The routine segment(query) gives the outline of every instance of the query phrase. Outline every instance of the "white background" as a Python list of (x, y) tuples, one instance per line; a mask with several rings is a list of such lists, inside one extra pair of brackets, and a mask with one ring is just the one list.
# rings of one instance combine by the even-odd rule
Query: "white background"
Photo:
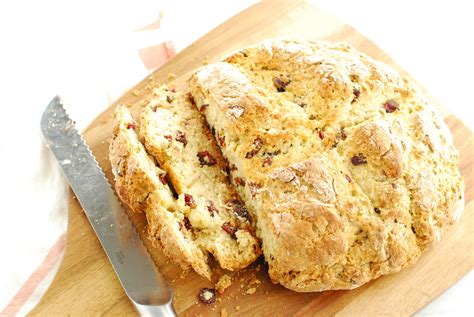
[[(148, 74), (138, 56), (136, 49), (151, 43), (172, 39), (179, 50), (254, 1), (239, 1), (161, 1), (157, 0), (95, 1), (7, 1), (0, 3), (0, 85), (2, 114), (0, 118), (0, 193), (1, 203), (0, 238), (2, 254), (0, 264), (0, 312), (8, 303), (31, 273), (42, 261), (50, 248), (65, 229), (66, 212), (65, 187), (60, 173), (42, 144), (38, 124), (42, 110), (54, 95), (61, 94), (67, 102), (69, 112), (78, 123), (79, 127), (83, 127), (124, 91)], [(331, 1), (313, 0), (318, 6), (342, 18), (370, 38), (422, 83), (453, 112), (465, 120), (472, 129), (474, 125), (473, 107), (474, 73), (474, 12), (470, 1), (366, 1)], [(419, 315), (467, 315), (471, 312), (470, 303), (474, 289), (473, 272), (421, 311)], [(156, 20), (163, 10), (165, 14), (162, 29), (147, 36), (136, 35), (133, 31)]]

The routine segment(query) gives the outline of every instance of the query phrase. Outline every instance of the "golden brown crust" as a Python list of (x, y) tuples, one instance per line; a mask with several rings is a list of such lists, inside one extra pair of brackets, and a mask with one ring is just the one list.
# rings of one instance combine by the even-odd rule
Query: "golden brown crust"
[[(463, 183), (458, 168), (458, 155), (446, 125), (414, 86), (387, 66), (373, 60), (345, 44), (321, 42), (270, 41), (231, 55), (223, 62), (204, 66), (192, 75), (189, 84), (198, 108), (202, 108), (208, 124), (227, 140), (220, 146), (223, 154), (235, 168), (231, 170), (230, 177), (249, 208), (257, 216), (257, 226), (272, 280), (296, 291), (313, 291), (354, 288), (381, 275), (395, 272), (415, 262), (425, 248), (439, 240), (441, 233), (459, 217), (458, 210), (462, 203)], [(245, 179), (245, 186), (238, 186), (239, 179)]]

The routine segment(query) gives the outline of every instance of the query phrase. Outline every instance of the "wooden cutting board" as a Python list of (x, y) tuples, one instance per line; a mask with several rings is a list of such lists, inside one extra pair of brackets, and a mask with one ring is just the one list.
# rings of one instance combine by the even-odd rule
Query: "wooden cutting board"
[[(407, 315), (415, 312), (435, 298), (474, 267), (474, 211), (473, 198), (474, 194), (473, 157), (474, 149), (473, 134), (462, 122), (433, 101), (441, 111), (454, 136), (455, 144), (461, 154), (461, 170), (465, 178), (466, 188), (466, 207), (460, 222), (447, 233), (441, 242), (426, 252), (416, 265), (399, 273), (383, 277), (353, 291), (331, 291), (319, 293), (298, 293), (290, 291), (269, 281), (264, 264), (260, 262), (234, 276), (234, 282), (214, 306), (205, 306), (197, 302), (197, 294), (200, 288), (215, 285), (191, 272), (184, 276), (177, 266), (167, 261), (158, 250), (151, 248), (149, 241), (143, 236), (144, 240), (160, 270), (175, 290), (174, 306), (177, 312), (185, 316), (202, 315), (206, 316), (219, 315), (224, 308), (229, 315), (253, 316), (322, 315)], [(257, 43), (266, 38), (284, 37), (312, 39), (344, 40), (371, 56), (388, 64), (408, 76), (388, 55), (351, 27), (304, 2), (296, 1), (276, 2), (272, 1), (257, 4), (226, 22), (190, 46), (127, 93), (91, 123), (85, 132), (85, 138), (107, 175), (111, 179), (110, 165), (107, 160), (112, 120), (111, 113), (116, 104), (123, 103), (130, 106), (135, 113), (146, 103), (152, 85), (166, 81), (169, 73), (174, 73), (182, 86), (188, 74), (205, 60), (212, 61), (218, 60), (222, 55), (244, 46)], [(62, 264), (50, 288), (31, 314), (36, 315), (56, 315), (60, 314), (87, 315), (105, 314), (110, 315), (130, 315), (137, 314), (126, 296), (84, 214), (71, 192), (69, 203), (69, 215), (66, 250)], [(145, 219), (136, 216), (132, 218), (140, 233), (144, 233)], [(248, 288), (256, 286), (256, 294), (246, 295)], [(262, 283), (256, 284), (256, 278)]]

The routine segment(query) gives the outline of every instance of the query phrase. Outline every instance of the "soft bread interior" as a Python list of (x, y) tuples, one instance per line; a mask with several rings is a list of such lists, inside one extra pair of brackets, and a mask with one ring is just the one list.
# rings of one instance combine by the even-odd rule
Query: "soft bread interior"
[(212, 275), (208, 263), (207, 254), (196, 244), (192, 235), (186, 228), (185, 221), (186, 208), (176, 202), (166, 182), (162, 181), (166, 173), (155, 164), (154, 159), (147, 154), (144, 147), (139, 141), (136, 131), (138, 127), (127, 108), (123, 106), (118, 106), (115, 112), (115, 120), (113, 138), (110, 148), (110, 159), (115, 179), (115, 185), (116, 191), (122, 201), (128, 205), (134, 212), (145, 212), (148, 224), (149, 235), (156, 245), (161, 247), (166, 255), (185, 268), (191, 266), (198, 274), (209, 279)]
[(177, 194), (179, 203), (191, 207), (186, 209), (185, 217), (189, 220), (189, 226), (196, 244), (203, 250), (212, 254), (222, 268), (233, 270), (245, 267), (256, 259), (260, 253), (259, 243), (253, 231), (252, 220), (238, 194), (230, 184), (225, 169), (225, 163), (218, 147), (203, 119), (186, 94), (163, 86), (155, 90), (156, 97), (142, 112), (141, 120), (140, 137), (148, 151), (166, 172)]

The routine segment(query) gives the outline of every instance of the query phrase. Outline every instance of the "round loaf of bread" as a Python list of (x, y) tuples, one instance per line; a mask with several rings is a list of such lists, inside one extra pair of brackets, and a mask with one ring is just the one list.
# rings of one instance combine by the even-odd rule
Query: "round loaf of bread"
[(205, 117), (229, 166), (230, 178), (257, 222), (257, 233), (260, 238), (272, 281), (294, 290), (303, 292), (354, 288), (382, 275), (396, 272), (414, 263), (428, 246), (439, 240), (441, 235), (460, 215), (463, 205), (463, 183), (458, 167), (458, 153), (453, 144), (451, 133), (440, 116), (416, 87), (389, 67), (342, 43), (282, 41), (267, 42), (235, 53), (222, 62), (204, 66), (195, 72), (189, 80), (190, 89), (197, 107)]

